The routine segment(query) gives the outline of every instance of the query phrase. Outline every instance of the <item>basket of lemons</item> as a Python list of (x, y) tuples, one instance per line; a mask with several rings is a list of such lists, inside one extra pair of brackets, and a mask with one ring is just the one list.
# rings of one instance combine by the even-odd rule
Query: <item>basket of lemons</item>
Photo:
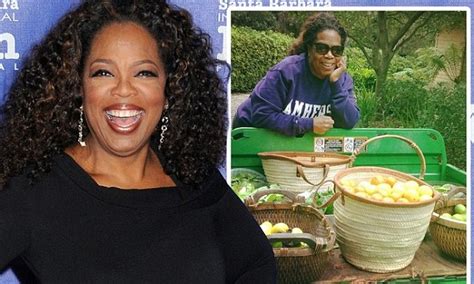
[(429, 229), (434, 243), (444, 254), (459, 260), (466, 261), (466, 198), (452, 198), (459, 193), (466, 193), (466, 187), (455, 187), (445, 196), (442, 197), (436, 206), (432, 217)]
[(334, 178), (337, 199), (334, 203), (334, 212), (337, 240), (341, 253), (348, 262), (361, 269), (367, 271), (383, 273), (401, 270), (410, 264), (427, 231), (435, 204), (440, 196), (430, 185), (422, 180), (426, 169), (425, 160), (422, 152), (416, 144), (403, 136), (393, 135), (382, 135), (366, 140), (352, 155), (352, 162), (366, 145), (376, 140), (388, 138), (396, 138), (408, 143), (417, 153), (421, 162), (421, 172), (419, 178), (394, 170), (378, 167), (351, 167), (337, 173)]
[[(305, 204), (305, 199), (302, 195), (286, 190), (278, 190), (270, 189), (258, 191), (246, 198), (245, 202), (249, 210), (260, 225), (263, 231), (267, 236), (272, 245), (278, 268), (278, 283), (308, 283), (319, 279), (326, 269), (329, 258), (329, 252), (334, 248), (335, 240), (335, 233), (330, 223), (324, 214), (319, 210), (310, 205)], [(260, 202), (260, 200), (270, 194), (283, 194), (288, 202)]]

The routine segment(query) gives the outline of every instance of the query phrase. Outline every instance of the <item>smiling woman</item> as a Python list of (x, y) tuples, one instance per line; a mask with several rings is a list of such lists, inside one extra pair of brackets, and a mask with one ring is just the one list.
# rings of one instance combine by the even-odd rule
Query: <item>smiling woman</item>
[(269, 70), (266, 75), (255, 87), (250, 97), (238, 107), (233, 123), (233, 128), (251, 126), (271, 129), (291, 136), (302, 135), (308, 132), (323, 134), (334, 127), (350, 129), (355, 126), (360, 116), (359, 110), (353, 92), (353, 85), (351, 76), (346, 71), (346, 63), (343, 55), (347, 34), (345, 30), (331, 13), (321, 12), (308, 17), (302, 27), (300, 34), (293, 44), (288, 56)]
[[(66, 149), (66, 153), (70, 154), (99, 184), (124, 188), (147, 188), (156, 185), (174, 185), (173, 181), (164, 173), (160, 163), (150, 149), (150, 137), (155, 131), (165, 107), (165, 86), (167, 77), (164, 65), (159, 56), (157, 44), (153, 37), (145, 28), (132, 22), (120, 22), (107, 25), (99, 31), (92, 42), (90, 53), (85, 61), (82, 77), (84, 113), (91, 133), (85, 138), (86, 147), (82, 147), (76, 144)], [(143, 167), (134, 167), (133, 163), (137, 160), (137, 156), (148, 160), (147, 171), (143, 172)], [(114, 165), (126, 167), (126, 174), (118, 168), (113, 171), (109, 171)], [(123, 159), (133, 158), (124, 164)]]
[(3, 119), (0, 128), (0, 270), (12, 260), (22, 258), (41, 283), (273, 283), (276, 278), (275, 262), (270, 244), (254, 219), (217, 170), (223, 159), (226, 140), (226, 105), (225, 90), (216, 70), (218, 65), (228, 67), (226, 63), (213, 59), (208, 35), (194, 27), (189, 12), (169, 5), (164, 1), (126, 0), (87, 0), (62, 18), (40, 45), (35, 47), (12, 87), (1, 113)]

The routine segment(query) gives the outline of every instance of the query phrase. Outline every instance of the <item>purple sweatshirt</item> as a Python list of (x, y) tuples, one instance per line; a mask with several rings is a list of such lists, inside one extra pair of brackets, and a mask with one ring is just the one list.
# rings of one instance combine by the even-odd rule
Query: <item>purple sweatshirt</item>
[(249, 126), (271, 129), (292, 136), (300, 135), (313, 130), (313, 117), (329, 114), (335, 121), (334, 127), (350, 129), (358, 122), (360, 115), (353, 92), (353, 80), (346, 72), (334, 83), (330, 83), (328, 78), (322, 80), (316, 77), (312, 73), (305, 53), (287, 57), (269, 70), (264, 78), (257, 84), (252, 93), (238, 108), (233, 123), (234, 128), (238, 127)]

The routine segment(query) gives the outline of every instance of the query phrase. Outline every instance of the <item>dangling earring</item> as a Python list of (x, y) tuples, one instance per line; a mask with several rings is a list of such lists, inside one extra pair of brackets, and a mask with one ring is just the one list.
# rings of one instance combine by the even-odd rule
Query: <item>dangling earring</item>
[(167, 101), (164, 106), (164, 110), (163, 115), (161, 121), (161, 128), (160, 141), (159, 150), (164, 141), (165, 140), (164, 135), (168, 128), (169, 119), (166, 112), (167, 112), (169, 106), (168, 101)]
[(81, 105), (80, 108), (80, 115), (78, 127), (78, 141), (81, 147), (85, 147), (86, 146), (86, 142), (83, 139), (83, 105)]

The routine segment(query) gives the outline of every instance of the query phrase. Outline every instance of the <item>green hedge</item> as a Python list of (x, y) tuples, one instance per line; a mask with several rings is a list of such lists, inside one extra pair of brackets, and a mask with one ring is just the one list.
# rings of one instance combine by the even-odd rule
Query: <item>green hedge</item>
[(376, 98), (373, 91), (361, 89), (356, 91), (359, 106), (361, 110), (361, 119), (357, 127), (415, 128), (430, 128), (439, 130), (445, 141), (448, 162), (462, 169), (466, 170), (466, 87), (464, 83), (453, 86), (439, 85), (429, 89), (423, 86), (422, 81), (410, 80), (398, 80), (393, 78), (388, 80), (383, 97)]
[[(295, 39), (287, 35), (271, 31), (259, 31), (246, 27), (232, 26), (231, 42), (232, 82), (232, 92), (251, 92), (260, 79), (264, 76), (269, 69), (285, 57), (290, 46)], [(375, 71), (368, 66), (365, 58), (360, 50), (356, 48), (346, 48), (345, 53), (348, 59), (348, 71), (353, 78), (356, 89), (373, 90), (375, 86)]]
[(369, 66), (365, 57), (360, 49), (352, 47), (347, 47), (344, 52), (347, 60), (347, 71), (353, 79), (354, 85), (356, 89), (367, 90), (375, 90), (376, 75), (374, 70)]
[(416, 127), (426, 127), (438, 130), (443, 136), (445, 140), (448, 162), (462, 169), (466, 170), (466, 157), (466, 118), (466, 88), (465, 83), (460, 83), (453, 88), (449, 86), (445, 86), (441, 85), (429, 90), (427, 96), (427, 100), (423, 107), (422, 114)]
[(233, 26), (231, 36), (231, 62), (232, 66), (231, 83), (232, 92), (251, 92), (260, 79), (265, 75), (268, 69), (284, 58), (287, 54), (288, 49), (294, 39), (286, 35), (270, 31), (258, 31), (245, 27), (239, 27)]

